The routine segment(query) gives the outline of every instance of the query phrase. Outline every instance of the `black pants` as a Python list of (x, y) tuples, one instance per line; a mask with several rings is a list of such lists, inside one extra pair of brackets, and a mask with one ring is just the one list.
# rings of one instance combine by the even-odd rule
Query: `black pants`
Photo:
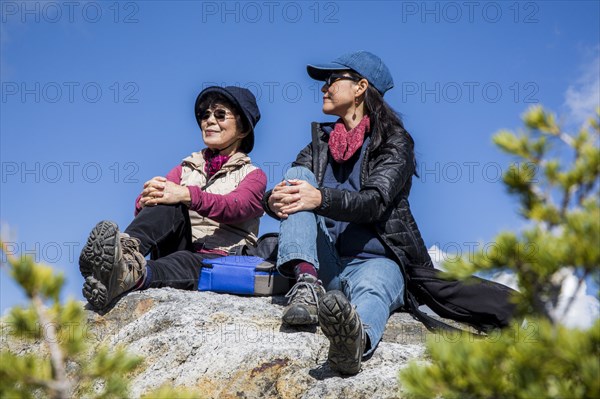
[(201, 264), (204, 259), (220, 257), (216, 254), (201, 254), (194, 251), (191, 233), (191, 225), (187, 206), (180, 204), (175, 205), (161, 205), (143, 208), (125, 230), (127, 234), (141, 241), (140, 250), (144, 256), (151, 254), (151, 259), (147, 263), (150, 280), (146, 288), (170, 287), (188, 290), (193, 290), (197, 289)]

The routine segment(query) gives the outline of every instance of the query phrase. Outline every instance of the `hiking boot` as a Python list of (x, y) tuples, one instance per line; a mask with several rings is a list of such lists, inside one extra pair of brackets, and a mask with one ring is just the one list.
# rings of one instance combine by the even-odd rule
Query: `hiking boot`
[(318, 306), (320, 298), (325, 294), (325, 291), (316, 277), (309, 274), (302, 274), (297, 278), (297, 282), (286, 295), (288, 299), (288, 304), (284, 310), (282, 315), (283, 322), (289, 325), (310, 325), (318, 323)]
[(144, 256), (139, 252), (139, 240), (119, 232), (117, 225), (108, 221), (102, 221), (95, 226), (82, 250), (79, 261), (81, 274), (86, 279), (82, 291), (84, 296), (95, 309), (104, 309), (117, 297), (135, 287), (137, 283), (145, 278), (146, 272)]
[(321, 329), (330, 342), (328, 357), (329, 364), (332, 369), (342, 374), (353, 375), (359, 372), (366, 342), (366, 336), (363, 325), (356, 310), (341, 291), (334, 290), (325, 294), (320, 303), (318, 316)]

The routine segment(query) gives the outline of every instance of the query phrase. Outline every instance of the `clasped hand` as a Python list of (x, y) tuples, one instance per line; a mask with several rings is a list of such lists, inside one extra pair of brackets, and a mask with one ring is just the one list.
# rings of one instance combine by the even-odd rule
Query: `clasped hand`
[(161, 176), (157, 176), (146, 182), (143, 187), (142, 196), (139, 202), (142, 207), (147, 206), (152, 206), (160, 204), (174, 204), (182, 202), (182, 203), (189, 204), (190, 199), (189, 190), (185, 187), (174, 183)]
[(292, 179), (293, 180), (282, 181), (273, 188), (271, 196), (269, 198), (268, 204), (271, 210), (281, 219), (285, 219), (290, 215), (302, 211), (310, 211), (320, 206), (322, 201), (322, 196), (320, 191), (304, 180)]

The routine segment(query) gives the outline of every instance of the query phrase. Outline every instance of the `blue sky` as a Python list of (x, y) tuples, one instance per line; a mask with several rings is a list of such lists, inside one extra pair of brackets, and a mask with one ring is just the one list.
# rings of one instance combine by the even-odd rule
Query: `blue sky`
[[(531, 105), (541, 104), (561, 115), (563, 124), (573, 130), (598, 101), (600, 34), (600, 6), (598, 1), (472, 2), (355, 1), (297, 2), (221, 2), (177, 1), (71, 2), (1, 1), (1, 48), (0, 151), (2, 166), (0, 208), (3, 234), (10, 226), (10, 243), (17, 252), (37, 251), (37, 258), (67, 274), (65, 294), (82, 300), (77, 258), (91, 228), (101, 219), (112, 219), (124, 228), (133, 217), (133, 202), (144, 181), (166, 173), (188, 154), (203, 147), (193, 112), (194, 99), (201, 89), (212, 84), (245, 86), (255, 93), (263, 116), (257, 128), (253, 161), (267, 172), (269, 188), (278, 182), (298, 151), (310, 141), (310, 121), (332, 119), (321, 114), (320, 85), (307, 77), (305, 64), (330, 61), (344, 52), (365, 49), (380, 55), (392, 72), (397, 86), (385, 95), (388, 102), (403, 115), (406, 126), (415, 139), (421, 178), (414, 180), (410, 203), (427, 245), (445, 252), (468, 252), (475, 242), (490, 243), (498, 232), (525, 225), (499, 179), (511, 159), (498, 151), (491, 142), (492, 134), (503, 128), (520, 128), (520, 115)], [(24, 299), (2, 269), (0, 282), (2, 311)], [(277, 223), (264, 216), (260, 232), (277, 231)]]

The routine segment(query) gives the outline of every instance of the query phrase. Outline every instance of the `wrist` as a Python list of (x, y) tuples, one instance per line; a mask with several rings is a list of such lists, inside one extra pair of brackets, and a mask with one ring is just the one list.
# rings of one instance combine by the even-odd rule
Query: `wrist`
[(277, 213), (273, 210), (271, 200), (272, 190), (268, 190), (264, 195), (264, 203), (266, 204), (267, 210), (273, 213)]
[(317, 193), (318, 198), (316, 206), (316, 208), (319, 208), (321, 206), (323, 199), (323, 194), (320, 187), (317, 187)]
[(322, 209), (325, 201), (326, 196), (324, 192), (322, 187), (317, 187), (318, 195), (318, 203), (315, 209)]

